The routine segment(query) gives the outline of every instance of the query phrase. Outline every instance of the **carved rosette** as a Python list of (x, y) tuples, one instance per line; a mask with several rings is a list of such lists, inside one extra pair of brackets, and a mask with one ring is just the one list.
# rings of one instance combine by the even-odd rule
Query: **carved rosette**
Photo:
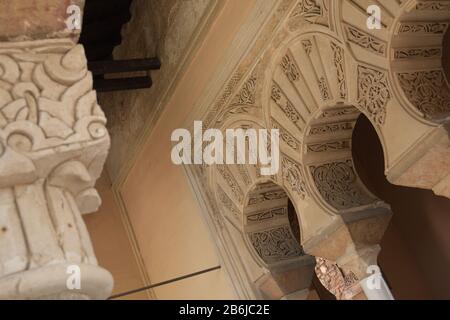
[[(108, 133), (105, 127), (106, 119), (97, 102), (96, 92), (92, 90), (92, 77), (88, 69), (83, 47), (68, 40), (44, 40), (30, 42), (0, 43), (0, 218), (0, 299), (62, 298), (66, 297), (100, 299), (107, 298), (112, 289), (112, 277), (107, 271), (97, 266), (97, 262), (88, 233), (81, 215), (96, 211), (101, 203), (94, 185), (101, 172), (110, 145)], [(79, 267), (81, 283), (81, 289), (72, 290), (67, 285), (69, 265)]]

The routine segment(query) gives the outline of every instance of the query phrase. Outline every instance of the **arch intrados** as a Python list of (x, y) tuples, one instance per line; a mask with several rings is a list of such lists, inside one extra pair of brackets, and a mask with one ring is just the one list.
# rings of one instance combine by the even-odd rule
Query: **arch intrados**
[[(304, 256), (303, 252), (298, 257), (282, 260), (277, 263), (267, 263), (258, 253), (251, 242), (249, 235), (251, 231), (248, 227), (246, 222), (248, 211), (247, 213), (245, 209), (250, 206), (249, 201), (252, 194), (257, 188), (259, 186), (270, 183), (275, 187), (284, 192), (286, 195), (287, 200), (291, 202), (294, 207), (298, 222), (300, 231), (300, 239), (295, 239), (292, 229), (288, 220), (288, 215), (287, 210), (285, 218), (289, 227), (291, 234), (298, 244), (300, 249), (302, 248), (302, 241), (303, 243), (302, 234), (303, 236), (302, 228), (301, 217), (299, 216), (297, 207), (295, 203), (292, 198), (292, 196), (288, 190), (272, 179), (268, 178), (261, 178), (254, 182), (246, 194), (242, 211), (242, 230), (246, 244), (253, 257), (255, 258), (259, 265), (265, 268), (270, 271), (272, 267), (273, 268), (283, 265), (289, 264)], [(270, 205), (267, 205), (267, 209), (271, 209)], [(288, 205), (286, 202), (286, 211)]]
[[(443, 123), (447, 123), (450, 112), (450, 104), (447, 112), (435, 117), (429, 115), (424, 111), (419, 109), (410, 99), (402, 86), (399, 76), (400, 73), (409, 74), (424, 72), (441, 72), (446, 90), (450, 91), (448, 75), (445, 71), (442, 60), (445, 53), (444, 46), (445, 36), (450, 33), (450, 10), (444, 10), (441, 12), (434, 12), (432, 17), (428, 20), (422, 17), (419, 21), (411, 15), (416, 11), (420, 13), (416, 7), (417, 0), (410, 0), (403, 4), (400, 14), (396, 16), (393, 25), (398, 30), (402, 23), (436, 23), (448, 23), (447, 30), (442, 33), (442, 40), (440, 44), (427, 45), (423, 47), (419, 46), (426, 40), (421, 33), (401, 35), (394, 31), (387, 44), (387, 62), (389, 66), (389, 81), (392, 85), (392, 89), (399, 101), (402, 108), (417, 121), (432, 127), (436, 127)], [(424, 49), (428, 50), (437, 48), (440, 49), (440, 56), (435, 58), (418, 60), (417, 63), (401, 64), (403, 61), (397, 55), (403, 51), (403, 58), (406, 62), (407, 49)], [(410, 40), (415, 39), (410, 46), (404, 40)], [(436, 14), (441, 16), (436, 19)], [(446, 17), (444, 11), (448, 12)], [(439, 61), (438, 65), (434, 62)], [(440, 36), (432, 34), (432, 36)], [(441, 95), (442, 90), (439, 91)]]

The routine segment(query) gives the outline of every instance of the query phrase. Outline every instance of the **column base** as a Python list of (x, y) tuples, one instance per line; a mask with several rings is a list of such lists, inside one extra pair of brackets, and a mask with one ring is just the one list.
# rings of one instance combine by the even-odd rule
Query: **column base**
[(14, 274), (0, 279), (0, 300), (7, 300), (60, 299), (82, 300), (89, 299), (100, 300), (108, 298), (113, 288), (113, 278), (109, 272), (97, 266), (85, 264), (77, 265), (80, 269), (80, 289), (70, 290), (67, 285), (67, 281), (71, 275), (67, 272), (68, 268), (76, 264), (63, 264), (51, 265)]

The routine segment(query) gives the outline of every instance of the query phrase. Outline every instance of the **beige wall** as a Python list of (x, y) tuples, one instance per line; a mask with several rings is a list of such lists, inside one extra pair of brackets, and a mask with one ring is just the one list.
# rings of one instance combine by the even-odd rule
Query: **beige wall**
[[(173, 130), (182, 126), (191, 112), (196, 102), (205, 92), (205, 87), (219, 65), (223, 63), (222, 56), (254, 5), (254, 0), (228, 1), (224, 5), (174, 91), (164, 110), (124, 183), (120, 186), (118, 194), (129, 220), (141, 255), (141, 260), (135, 258), (120, 217), (120, 211), (114, 201), (107, 176), (103, 178), (99, 188), (104, 204), (99, 212), (86, 218), (100, 264), (112, 272), (116, 282), (115, 294), (137, 288), (145, 283), (139, 273), (137, 261), (142, 261), (143, 270), (153, 284), (221, 265), (215, 246), (182, 167), (173, 165), (170, 158), (172, 145), (170, 137)], [(152, 293), (156, 299), (233, 299), (237, 298), (231, 282), (223, 268), (212, 272), (153, 289)], [(147, 298), (145, 294), (131, 296), (135, 298)]]
[[(121, 194), (137, 239), (149, 277), (153, 283), (169, 279), (219, 265), (220, 263), (215, 248), (182, 168), (172, 164), (170, 157), (172, 145), (170, 139), (171, 134), (174, 129), (181, 127), (193, 108), (196, 101), (204, 93), (204, 89), (213, 72), (221, 62), (222, 53), (226, 50), (241, 24), (245, 19), (254, 2), (249, 1), (228, 1), (209, 32), (205, 40), (176, 89), (154, 130), (144, 146), (140, 155), (130, 173), (121, 190)], [(234, 298), (235, 295), (225, 271), (222, 270), (155, 290), (156, 298)]]
[[(105, 171), (102, 176), (98, 181), (96, 187), (102, 199), (102, 205), (98, 212), (84, 216), (86, 224), (92, 240), (99, 264), (111, 272), (114, 278), (114, 288), (113, 295), (139, 288), (144, 286), (131, 245), (122, 223), (119, 209), (115, 202), (111, 187), (111, 183), (108, 175)], [(126, 297), (136, 299), (147, 299), (147, 295), (145, 292)]]

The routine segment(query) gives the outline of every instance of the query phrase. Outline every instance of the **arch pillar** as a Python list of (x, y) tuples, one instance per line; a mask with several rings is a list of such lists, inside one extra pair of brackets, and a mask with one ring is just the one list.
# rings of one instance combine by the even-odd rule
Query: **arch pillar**
[[(450, 125), (446, 124), (435, 128), (430, 131), (419, 140), (393, 165), (387, 171), (387, 178), (393, 184), (432, 190), (437, 195), (450, 198)], [(413, 124), (410, 131), (414, 129)]]
[(309, 256), (304, 256), (294, 263), (288, 265), (275, 268), (271, 268), (271, 272), (266, 274), (256, 281), (256, 285), (265, 298), (272, 300), (288, 299), (295, 300), (304, 297), (304, 293), (308, 293), (311, 286), (315, 264), (314, 258)]
[(96, 94), (92, 87), (92, 76), (88, 69), (83, 47), (67, 39), (0, 43), (0, 140), (0, 299), (106, 299), (112, 291), (113, 279), (109, 272), (99, 267), (82, 215), (96, 211), (102, 202), (93, 186), (100, 175), (108, 152), (110, 141), (105, 125), (106, 119), (97, 102)]
[[(320, 235), (309, 240), (303, 245), (305, 252), (313, 256), (322, 258), (337, 264), (345, 280), (347, 289), (354, 286), (358, 286), (365, 279), (372, 275), (370, 270), (372, 266), (377, 266), (377, 259), (380, 249), (379, 245), (383, 235), (389, 224), (392, 213), (388, 208), (378, 208), (374, 209), (370, 209), (359, 212), (352, 212), (341, 215), (339, 219), (322, 231)], [(356, 295), (362, 291), (357, 289), (355, 290), (347, 290), (350, 294)], [(343, 298), (347, 299), (353, 297), (347, 295)]]

